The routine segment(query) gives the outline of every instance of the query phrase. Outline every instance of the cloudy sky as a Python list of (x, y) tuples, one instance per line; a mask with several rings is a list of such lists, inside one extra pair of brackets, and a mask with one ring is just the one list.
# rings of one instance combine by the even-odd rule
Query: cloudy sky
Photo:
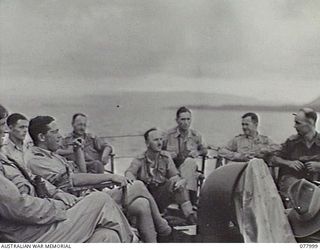
[(0, 0), (0, 81), (1, 96), (4, 92), (14, 95), (41, 95), (99, 93), (122, 90), (166, 91), (177, 90), (200, 91), (233, 94), (254, 97), (273, 103), (301, 103), (308, 102), (320, 95), (320, 0), (314, 0), (175, 0)]

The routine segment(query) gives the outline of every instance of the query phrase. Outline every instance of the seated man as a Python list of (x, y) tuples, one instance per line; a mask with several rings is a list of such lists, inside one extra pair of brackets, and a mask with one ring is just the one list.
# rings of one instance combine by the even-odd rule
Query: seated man
[[(100, 192), (96, 192), (80, 199), (70, 194), (65, 193), (47, 182), (42, 182), (42, 186), (36, 186), (33, 177), (28, 172), (9, 160), (1, 152), (0, 157), (0, 232), (3, 240), (14, 242), (60, 242), (78, 243), (83, 242), (124, 242), (128, 243), (133, 241), (134, 236), (124, 215), (112, 199), (107, 194)], [(0, 105), (0, 147), (3, 143), (5, 121), (8, 114), (5, 108)]]
[(198, 178), (204, 178), (198, 171), (198, 167), (195, 159), (199, 156), (205, 155), (207, 154), (207, 150), (201, 134), (195, 130), (190, 128), (191, 122), (191, 112), (187, 107), (182, 107), (177, 110), (176, 117), (176, 121), (178, 126), (174, 128), (167, 131), (166, 136), (164, 143), (164, 150), (169, 152), (176, 166), (179, 170), (181, 174), (182, 178), (186, 179), (186, 187), (189, 192), (190, 198), (193, 205), (196, 205), (197, 197), (197, 188)]
[(163, 143), (162, 132), (155, 128), (152, 128), (145, 132), (144, 136), (147, 147), (147, 151), (133, 160), (131, 164), (124, 174), (130, 181), (139, 180), (143, 181), (155, 199), (161, 211), (164, 209), (173, 201), (179, 204), (185, 217), (192, 223), (196, 223), (196, 216), (189, 199), (188, 193), (185, 187), (185, 180), (181, 178), (179, 172), (176, 168), (168, 152), (162, 151)]
[[(160, 235), (167, 235), (171, 233), (171, 229), (166, 220), (162, 218), (155, 202), (152, 196), (141, 182), (135, 182), (127, 186), (126, 177), (109, 173), (103, 174), (75, 173), (73, 165), (61, 156), (54, 152), (60, 147), (61, 139), (58, 126), (53, 118), (49, 116), (39, 116), (30, 120), (29, 133), (35, 145), (32, 149), (32, 155), (27, 165), (30, 170), (35, 174), (41, 176), (59, 188), (67, 192), (72, 192), (73, 187), (99, 184), (106, 181), (113, 181), (127, 187), (127, 192), (123, 192), (119, 189), (115, 189), (108, 192), (117, 202), (120, 205), (124, 205), (124, 209), (127, 209), (128, 214), (137, 218), (137, 227), (144, 242), (157, 242), (157, 233)], [(76, 142), (74, 147), (76, 159), (76, 163), (80, 165), (85, 165), (83, 148)]]
[(72, 161), (75, 161), (75, 158), (73, 150), (73, 142), (78, 139), (82, 141), (84, 149), (86, 165), (83, 169), (80, 169), (81, 172), (100, 173), (104, 173), (104, 166), (108, 163), (110, 155), (112, 152), (112, 147), (105, 141), (101, 138), (94, 136), (90, 133), (86, 133), (87, 119), (86, 115), (81, 113), (73, 114), (72, 121), (73, 132), (63, 139), (62, 148), (57, 151), (57, 153)]
[(28, 146), (24, 143), (28, 130), (28, 125), (29, 123), (26, 117), (21, 114), (17, 113), (16, 113), (9, 115), (6, 121), (7, 125), (9, 129), (9, 135), (7, 139), (1, 149), (1, 150), (4, 154), (17, 162), (22, 166), (26, 165), (28, 150)]
[(320, 181), (319, 175), (320, 171), (320, 135), (316, 130), (317, 114), (315, 111), (309, 108), (302, 108), (295, 116), (295, 127), (297, 134), (288, 138), (282, 146), (281, 150), (278, 151), (276, 156), (272, 158), (273, 163), (278, 165), (280, 169), (279, 172), (279, 189), (282, 196), (285, 201), (287, 206), (291, 207), (288, 197), (288, 190), (291, 185), (298, 180), (303, 178), (310, 181)]
[(247, 113), (242, 116), (242, 127), (243, 133), (233, 138), (226, 146), (218, 149), (218, 155), (231, 161), (241, 162), (245, 162), (255, 157), (260, 158), (263, 154), (264, 151), (271, 151), (278, 148), (276, 144), (275, 144), (266, 136), (259, 134), (258, 129), (258, 124), (259, 122), (258, 115), (254, 113)]

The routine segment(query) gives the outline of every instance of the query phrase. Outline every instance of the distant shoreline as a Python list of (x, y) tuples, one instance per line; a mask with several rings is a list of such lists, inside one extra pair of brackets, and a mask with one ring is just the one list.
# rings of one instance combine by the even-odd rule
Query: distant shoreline
[[(222, 105), (218, 106), (206, 105), (189, 105), (187, 106), (191, 109), (198, 110), (215, 110), (236, 111), (249, 111), (249, 110), (253, 111), (280, 112), (294, 112), (300, 109), (302, 106), (289, 105), (277, 106), (264, 106), (256, 105), (258, 106), (250, 105)], [(317, 112), (320, 108), (320, 107), (311, 107), (313, 106), (305, 105), (312, 108), (314, 108)], [(176, 109), (176, 107), (170, 106), (166, 108), (170, 109)]]

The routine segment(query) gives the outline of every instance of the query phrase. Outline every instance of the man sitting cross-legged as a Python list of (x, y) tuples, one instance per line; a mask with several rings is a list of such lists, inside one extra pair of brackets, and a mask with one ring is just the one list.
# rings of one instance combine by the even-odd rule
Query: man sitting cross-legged
[[(26, 169), (11, 161), (4, 155), (0, 152), (0, 228), (1, 240), (12, 242), (60, 242), (78, 243), (85, 242), (121, 242), (128, 243), (133, 242), (134, 236), (124, 215), (109, 195), (102, 192), (95, 192), (82, 198), (78, 198), (70, 194), (66, 193), (47, 182), (43, 181), (31, 174)], [(8, 114), (5, 108), (0, 105), (0, 147), (2, 146), (5, 127), (5, 121)]]
[[(123, 202), (129, 216), (137, 217), (137, 227), (141, 236), (143, 241), (148, 242), (156, 242), (157, 238), (157, 233), (161, 235), (167, 235), (171, 233), (171, 229), (166, 220), (162, 218), (155, 202), (152, 196), (141, 182), (134, 182), (128, 185), (125, 177), (118, 175), (108, 173), (104, 174), (76, 173), (72, 164), (55, 152), (60, 146), (62, 138), (57, 124), (53, 118), (49, 116), (39, 116), (30, 120), (29, 133), (35, 145), (32, 149), (32, 155), (27, 165), (33, 173), (41, 176), (56, 186), (66, 191), (71, 192), (73, 187), (99, 184), (108, 181), (113, 181), (127, 187), (127, 191), (123, 192), (119, 189), (115, 189), (108, 192), (119, 205)], [(85, 164), (84, 153), (80, 143), (75, 142), (74, 151), (75, 149), (76, 162), (78, 165)]]

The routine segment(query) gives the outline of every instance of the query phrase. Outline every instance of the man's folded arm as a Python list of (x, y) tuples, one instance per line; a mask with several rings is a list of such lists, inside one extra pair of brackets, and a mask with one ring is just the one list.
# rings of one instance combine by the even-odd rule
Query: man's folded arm
[(1, 174), (0, 175), (0, 216), (8, 220), (16, 221), (21, 223), (30, 224), (50, 224), (56, 222), (61, 221), (66, 219), (66, 211), (64, 205), (59, 201), (48, 199), (42, 199), (35, 197), (29, 195), (21, 194), (15, 185)]

